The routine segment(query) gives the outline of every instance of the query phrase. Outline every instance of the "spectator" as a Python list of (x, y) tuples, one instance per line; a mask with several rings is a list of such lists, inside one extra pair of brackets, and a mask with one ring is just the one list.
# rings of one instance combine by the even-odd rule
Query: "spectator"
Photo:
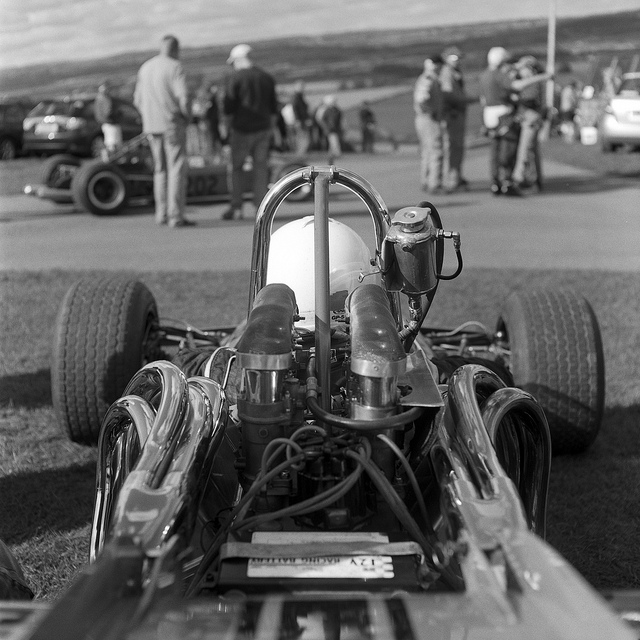
[(234, 69), (227, 79), (223, 103), (223, 112), (228, 124), (229, 135), (231, 172), (231, 205), (221, 218), (228, 220), (242, 216), (243, 190), (243, 165), (249, 155), (253, 161), (253, 201), (257, 209), (268, 190), (269, 172), (268, 164), (270, 147), (279, 111), (275, 82), (271, 75), (255, 64), (252, 59), (252, 48), (247, 44), (238, 44), (231, 51), (227, 62)]
[(462, 172), (466, 127), (467, 105), (475, 100), (466, 94), (463, 75), (460, 66), (462, 57), (462, 53), (458, 47), (452, 46), (445, 49), (442, 54), (443, 64), (440, 74), (440, 80), (443, 98), (443, 175), (444, 188), (449, 192), (462, 188), (468, 188), (468, 182), (464, 179)]
[(488, 134), (492, 139), (490, 162), (491, 176), (491, 190), (494, 195), (523, 196), (522, 192), (513, 181), (512, 176), (517, 150), (519, 135), (519, 127), (516, 117), (514, 94), (531, 85), (545, 81), (553, 76), (549, 74), (537, 74), (527, 78), (517, 79), (509, 62), (509, 52), (501, 47), (492, 47), (487, 54), (488, 65), (479, 78), (480, 98), (483, 109), (483, 122)]
[(342, 112), (337, 103), (335, 95), (326, 95), (323, 101), (325, 107), (322, 112), (321, 121), (328, 145), (329, 159), (329, 164), (332, 164), (336, 158), (341, 156), (342, 152)]
[(560, 94), (560, 104), (559, 111), (561, 132), (564, 140), (567, 142), (574, 142), (576, 137), (576, 126), (575, 119), (578, 102), (578, 84), (574, 79), (563, 87)]
[[(539, 191), (542, 189), (542, 176), (540, 150), (538, 140), (538, 136), (544, 120), (544, 89), (542, 83), (537, 83), (522, 88), (519, 94), (518, 105), (518, 117), (520, 124), (520, 131), (515, 164), (512, 176), (515, 184), (522, 189), (530, 186), (534, 181)], [(515, 66), (519, 78), (528, 78), (538, 74), (539, 64), (534, 56), (524, 56), (518, 60)], [(533, 181), (526, 179), (531, 175), (536, 175)]]
[(192, 107), (193, 122), (196, 135), (193, 144), (193, 151), (196, 155), (211, 156), (217, 151), (220, 145), (219, 122), (217, 95), (217, 86), (203, 83), (197, 92)]
[(368, 101), (364, 100), (360, 106), (359, 115), (361, 131), (361, 144), (363, 153), (374, 153), (375, 149), (375, 140), (376, 120), (375, 115)]
[(414, 87), (413, 101), (415, 116), (415, 126), (419, 142), (420, 156), (420, 180), (422, 189), (433, 194), (441, 193), (443, 185), (443, 158), (442, 137), (443, 99), (440, 82), (440, 74), (443, 61), (440, 55), (436, 54), (424, 60), (423, 72), (418, 78)]
[(217, 152), (223, 143), (223, 141), (220, 129), (220, 110), (218, 88), (215, 84), (209, 87), (209, 97), (208, 106), (205, 113), (205, 117), (208, 124), (211, 137), (213, 150)]
[(286, 150), (292, 150), (296, 148), (296, 118), (291, 98), (287, 98), (280, 111), (283, 128), (282, 132), (283, 146)]
[(122, 127), (119, 121), (119, 111), (117, 101), (111, 96), (109, 82), (107, 80), (100, 85), (94, 104), (94, 113), (96, 120), (101, 126), (105, 148), (107, 152), (104, 160), (108, 159), (108, 154), (117, 150), (122, 144), (123, 140)]
[(313, 148), (317, 150), (324, 151), (328, 149), (328, 143), (323, 123), (323, 116), (327, 106), (323, 99), (313, 112), (311, 132), (312, 144)]
[(167, 224), (172, 228), (188, 226), (195, 224), (184, 217), (186, 199), (186, 129), (191, 117), (189, 98), (184, 71), (179, 59), (179, 42), (173, 35), (166, 35), (161, 42), (160, 53), (143, 64), (138, 73), (134, 96), (134, 103), (142, 115), (143, 130), (148, 136), (154, 163), (154, 181), (155, 219), (157, 224)]
[(308, 151), (310, 144), (310, 134), (311, 118), (308, 104), (304, 94), (304, 82), (298, 81), (295, 86), (291, 102), (295, 119), (295, 150), (297, 154), (303, 155)]

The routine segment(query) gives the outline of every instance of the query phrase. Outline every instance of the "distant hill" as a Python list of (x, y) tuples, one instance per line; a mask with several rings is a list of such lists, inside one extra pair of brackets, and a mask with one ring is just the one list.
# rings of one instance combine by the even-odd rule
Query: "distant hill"
[[(378, 86), (407, 82), (419, 74), (426, 55), (455, 43), (465, 52), (465, 69), (471, 73), (484, 67), (487, 49), (496, 45), (504, 46), (516, 54), (530, 53), (542, 59), (546, 59), (547, 20), (527, 20), (389, 31), (357, 32), (316, 37), (293, 37), (253, 42), (260, 64), (272, 72), (280, 85), (300, 79), (310, 82), (336, 81), (347, 87)], [(635, 11), (559, 20), (557, 26), (557, 67), (559, 71), (574, 72), (587, 82), (597, 84), (597, 68), (610, 63), (614, 55), (625, 69), (637, 62), (640, 13)], [(154, 55), (155, 51), (122, 54), (98, 60), (44, 64), (0, 71), (0, 93), (4, 95), (27, 95), (37, 97), (81, 91), (93, 91), (105, 77), (113, 80), (123, 96), (131, 93), (137, 70), (144, 60)], [(221, 82), (227, 70), (225, 63), (229, 46), (184, 49), (182, 59), (192, 85), (196, 86), (202, 81)]]

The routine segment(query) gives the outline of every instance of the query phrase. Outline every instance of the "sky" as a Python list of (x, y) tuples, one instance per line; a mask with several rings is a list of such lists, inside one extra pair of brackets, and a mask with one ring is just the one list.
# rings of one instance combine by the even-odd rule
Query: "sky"
[(374, 29), (393, 29), (547, 17), (551, 6), (555, 5), (558, 18), (639, 9), (639, 0), (483, 0), (324, 0), (306, 0), (0, 0), (0, 68), (20, 67), (32, 64), (103, 57), (135, 50), (152, 50), (157, 48), (160, 38), (167, 33), (175, 34), (185, 47), (230, 44), (294, 35), (312, 35)]

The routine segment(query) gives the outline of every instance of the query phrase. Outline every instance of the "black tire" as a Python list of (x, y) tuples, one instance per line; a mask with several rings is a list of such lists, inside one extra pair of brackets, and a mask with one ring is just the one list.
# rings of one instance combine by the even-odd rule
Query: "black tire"
[(97, 280), (82, 280), (71, 287), (63, 299), (55, 324), (52, 360), (52, 395), (54, 408), (59, 424), (74, 442), (93, 445), (97, 442), (102, 419), (110, 405), (120, 397), (130, 379), (145, 363), (156, 359), (157, 351), (158, 314), (155, 299), (146, 286), (140, 282), (121, 277), (107, 277)]
[(536, 397), (544, 410), (549, 423), (553, 454), (576, 453), (587, 449), (597, 436), (601, 425), (605, 399), (604, 357), (601, 337), (597, 319), (588, 301), (570, 291), (541, 289), (514, 293), (507, 298), (497, 326), (498, 336), (510, 350), (509, 366), (516, 384)]
[(14, 140), (10, 138), (2, 138), (0, 141), (0, 160), (11, 160), (16, 158), (18, 154), (18, 146)]
[(47, 159), (42, 166), (41, 179), (41, 183), (46, 186), (51, 188), (66, 189), (71, 189), (72, 180), (74, 176), (81, 164), (80, 158), (69, 154), (57, 154)]
[(74, 176), (71, 185), (73, 200), (76, 205), (96, 215), (115, 215), (124, 209), (128, 202), (130, 190), (129, 182), (123, 172), (117, 167), (99, 160), (93, 160), (81, 166)]

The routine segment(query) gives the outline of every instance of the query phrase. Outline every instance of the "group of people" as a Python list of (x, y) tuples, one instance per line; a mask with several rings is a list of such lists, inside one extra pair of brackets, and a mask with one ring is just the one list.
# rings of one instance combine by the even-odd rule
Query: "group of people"
[(194, 102), (190, 99), (185, 73), (180, 60), (180, 45), (176, 36), (168, 35), (162, 39), (159, 54), (146, 61), (138, 72), (134, 94), (134, 103), (142, 117), (143, 129), (149, 140), (154, 166), (155, 223), (173, 228), (192, 226), (194, 222), (185, 217), (188, 125), (194, 122), (208, 130), (213, 144), (224, 135), (230, 149), (231, 202), (221, 218), (228, 220), (242, 216), (243, 194), (243, 166), (248, 155), (253, 158), (253, 200), (257, 208), (268, 190), (269, 174), (268, 159), (273, 129), (276, 125), (279, 109), (274, 78), (270, 74), (255, 64), (252, 59), (252, 49), (247, 43), (234, 46), (227, 60), (232, 70), (227, 80), (221, 101), (209, 86)]
[(494, 47), (489, 50), (487, 57), (488, 66), (479, 77), (480, 98), (483, 109), (483, 122), (491, 141), (490, 165), (491, 169), (491, 190), (494, 195), (521, 196), (523, 188), (531, 183), (530, 175), (534, 175), (533, 180), (540, 190), (542, 184), (538, 143), (538, 135), (544, 121), (544, 107), (543, 83), (552, 78), (553, 74), (540, 71), (537, 60), (532, 56), (524, 56), (514, 63), (508, 51), (502, 47)]
[[(535, 184), (541, 189), (541, 177), (538, 135), (544, 120), (544, 108), (543, 82), (551, 78), (551, 74), (541, 72), (538, 62), (533, 56), (524, 56), (514, 63), (508, 51), (501, 47), (493, 47), (488, 54), (488, 66), (479, 77), (479, 97), (482, 107), (484, 128), (491, 141), (491, 192), (495, 195), (520, 196), (524, 187)], [(468, 188), (468, 183), (463, 174), (464, 149), (467, 106), (478, 99), (466, 92), (461, 65), (462, 54), (458, 47), (452, 46), (427, 58), (422, 73), (415, 83), (413, 99), (415, 122), (420, 151), (420, 182), (423, 190), (431, 194), (448, 193)]]
[[(240, 44), (233, 47), (227, 61), (231, 69), (220, 100), (216, 87), (202, 87), (194, 101), (190, 99), (185, 73), (179, 58), (180, 46), (176, 37), (169, 35), (162, 39), (159, 54), (144, 63), (138, 73), (133, 101), (141, 114), (144, 133), (148, 136), (154, 164), (155, 221), (173, 228), (195, 224), (185, 217), (188, 125), (195, 123), (202, 134), (198, 138), (214, 146), (222, 142), (230, 146), (231, 203), (221, 218), (228, 220), (242, 216), (243, 196), (243, 166), (248, 155), (253, 159), (253, 201), (257, 208), (267, 191), (269, 179), (268, 159), (274, 132), (279, 129), (287, 147), (302, 155), (311, 147), (327, 149), (330, 164), (343, 153), (343, 115), (334, 95), (327, 95), (315, 111), (311, 111), (304, 95), (304, 85), (299, 83), (284, 108), (279, 102), (274, 77), (253, 62), (251, 45)], [(505, 48), (495, 47), (488, 52), (488, 68), (480, 75), (480, 97), (486, 130), (491, 138), (491, 191), (497, 195), (520, 195), (528, 166), (535, 163), (537, 139), (543, 116), (542, 82), (552, 76), (539, 72), (535, 58), (526, 56), (513, 65)], [(469, 185), (463, 174), (467, 107), (478, 98), (467, 93), (461, 65), (462, 53), (458, 47), (452, 46), (425, 59), (423, 72), (415, 83), (413, 100), (420, 151), (420, 180), (422, 188), (432, 194), (466, 189)], [(104, 85), (100, 90), (95, 109), (102, 119), (106, 148), (116, 148), (123, 141), (114, 116), (115, 104)], [(370, 105), (364, 101), (359, 110), (363, 152), (374, 152), (376, 120)]]
[[(283, 150), (294, 152), (302, 156), (310, 150), (327, 151), (329, 164), (342, 154), (345, 146), (343, 112), (338, 104), (336, 96), (332, 94), (327, 94), (315, 108), (311, 108), (304, 94), (304, 82), (297, 82), (291, 96), (285, 101), (280, 113), (278, 132), (279, 139), (275, 146)], [(361, 152), (366, 153), (373, 153), (375, 149), (376, 116), (369, 102), (365, 100), (360, 105), (358, 111), (361, 139)]]
[(419, 140), (420, 156), (420, 180), (423, 190), (434, 194), (468, 188), (468, 181), (463, 177), (464, 144), (466, 129), (466, 114), (468, 105), (476, 100), (466, 92), (464, 79), (461, 67), (462, 53), (458, 47), (452, 46), (425, 59), (423, 71), (415, 83), (413, 99), (416, 132)]

